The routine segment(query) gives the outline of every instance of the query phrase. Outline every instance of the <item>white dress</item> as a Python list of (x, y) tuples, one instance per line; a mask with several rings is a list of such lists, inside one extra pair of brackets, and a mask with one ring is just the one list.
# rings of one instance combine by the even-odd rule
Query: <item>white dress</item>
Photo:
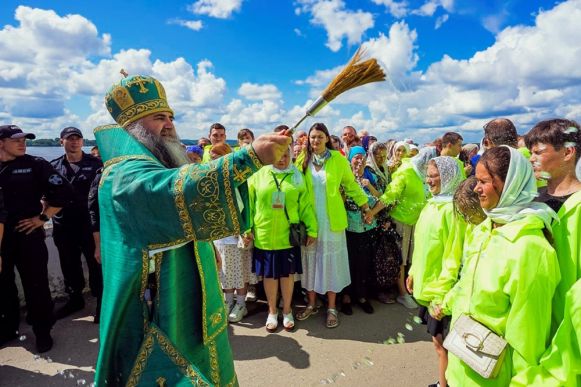
[(222, 259), (222, 267), (219, 273), (220, 281), (223, 289), (239, 289), (244, 288), (245, 284), (256, 284), (257, 280), (256, 276), (252, 271), (252, 254), (250, 249), (245, 249), (238, 247), (239, 240), (239, 236), (230, 236), (213, 242)]
[(302, 286), (308, 290), (323, 294), (329, 291), (338, 293), (351, 283), (345, 231), (337, 232), (331, 231), (327, 208), (326, 189), (326, 173), (324, 168), (317, 172), (312, 162), (309, 165), (312, 175), (316, 214), (318, 226), (318, 235), (316, 244), (302, 249), (302, 264), (303, 268), (302, 281)]

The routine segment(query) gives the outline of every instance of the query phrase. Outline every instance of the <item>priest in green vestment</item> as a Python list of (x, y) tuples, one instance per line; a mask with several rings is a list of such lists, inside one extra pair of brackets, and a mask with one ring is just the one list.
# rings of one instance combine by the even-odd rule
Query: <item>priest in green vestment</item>
[(261, 136), (250, 146), (207, 164), (189, 164), (173, 125), (173, 112), (168, 104), (163, 86), (155, 78), (137, 75), (125, 78), (110, 88), (105, 98), (106, 105), (117, 124), (95, 128), (95, 136), (105, 165), (99, 189), (99, 201), (101, 217), (101, 245), (104, 285), (100, 331), (100, 347), (95, 381), (98, 386), (139, 385), (155, 386), (194, 385), (231, 386), (237, 383), (227, 331), (227, 315), (217, 274), (216, 259), (211, 241), (243, 232), (247, 227), (247, 197), (246, 180), (264, 165), (279, 159), (290, 143), (290, 137), (279, 134)]

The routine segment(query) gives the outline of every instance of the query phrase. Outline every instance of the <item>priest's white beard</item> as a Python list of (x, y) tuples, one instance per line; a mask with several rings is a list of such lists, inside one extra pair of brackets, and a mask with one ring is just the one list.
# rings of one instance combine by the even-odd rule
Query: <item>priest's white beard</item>
[(140, 120), (130, 124), (126, 128), (128, 132), (148, 149), (152, 152), (154, 156), (168, 168), (174, 168), (190, 163), (185, 150), (181, 143), (179, 137), (169, 137), (155, 136), (145, 128)]

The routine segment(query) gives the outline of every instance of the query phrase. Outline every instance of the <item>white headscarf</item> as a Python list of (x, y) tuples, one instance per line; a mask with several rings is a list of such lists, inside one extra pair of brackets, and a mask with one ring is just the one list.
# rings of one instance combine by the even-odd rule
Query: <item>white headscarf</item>
[(550, 232), (551, 229), (551, 223), (553, 219), (557, 219), (556, 213), (544, 203), (537, 202), (533, 202), (534, 198), (538, 195), (536, 181), (531, 163), (521, 154), (515, 149), (506, 145), (502, 145), (510, 150), (511, 157), (508, 171), (503, 190), (496, 208), (489, 210), (484, 210), (485, 214), (495, 223), (504, 224), (521, 219), (528, 215), (533, 214), (541, 218)]
[(279, 169), (274, 166), (274, 164), (270, 165), (272, 172), (276, 174), (281, 173), (293, 174), (292, 178), (292, 183), (295, 187), (301, 185), (303, 181), (303, 175), (298, 169), (292, 162), (292, 151), (290, 147), (288, 148), (289, 158), (289, 165), (284, 169)]
[(418, 154), (410, 159), (411, 164), (413, 168), (421, 180), (425, 183), (426, 177), (426, 173), (427, 165), (429, 161), (437, 156), (436, 147), (425, 147), (420, 150)]
[[(389, 181), (389, 176), (388, 172), (387, 157), (382, 165), (377, 164), (376, 159), (374, 153), (376, 149), (380, 144), (379, 142), (375, 142), (370, 146), (367, 159), (367, 165), (373, 169), (376, 174), (382, 177), (387, 184)], [(383, 171), (381, 171), (380, 167), (383, 167)]]
[(399, 141), (397, 142), (396, 142), (392, 149), (392, 154), (390, 155), (390, 159), (394, 157), (397, 150), (398, 149), (403, 146), (405, 148), (406, 152), (406, 154), (409, 154), (410, 150), (410, 144), (404, 141)]
[(462, 172), (458, 163), (455, 158), (448, 156), (440, 156), (432, 159), (435, 163), (440, 175), (441, 186), (440, 193), (434, 196), (431, 200), (438, 202), (452, 202), (454, 193), (459, 185), (464, 179)]

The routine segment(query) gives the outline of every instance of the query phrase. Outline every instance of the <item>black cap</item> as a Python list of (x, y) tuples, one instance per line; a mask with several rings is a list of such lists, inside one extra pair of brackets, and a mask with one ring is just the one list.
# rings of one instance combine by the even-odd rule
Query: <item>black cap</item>
[(28, 139), (34, 139), (37, 137), (31, 133), (24, 133), (18, 126), (14, 125), (2, 125), (0, 128), (0, 139), (6, 139), (10, 138), (15, 139), (24, 137)]
[(83, 137), (81, 130), (77, 128), (73, 127), (65, 127), (61, 132), (60, 137), (61, 139), (66, 138), (67, 138), (72, 135), (76, 135), (80, 137), (80, 138), (84, 138)]

